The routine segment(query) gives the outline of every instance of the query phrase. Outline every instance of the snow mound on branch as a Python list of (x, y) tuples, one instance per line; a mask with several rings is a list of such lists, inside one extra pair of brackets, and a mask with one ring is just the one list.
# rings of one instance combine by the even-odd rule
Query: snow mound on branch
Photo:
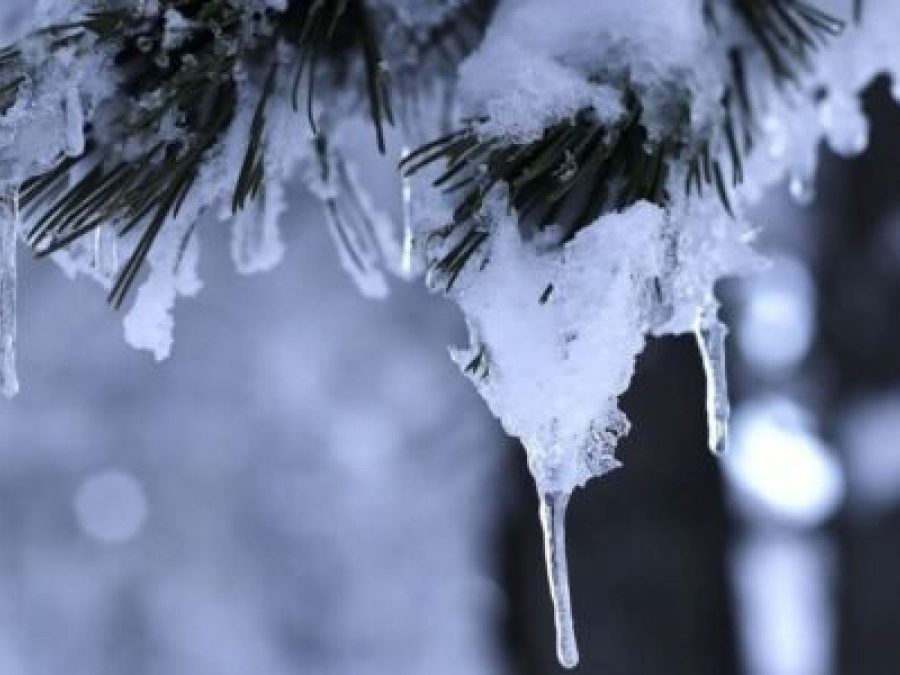
[(504, 203), (497, 201), (489, 211), (493, 230), (484, 270), (463, 282), (454, 296), (466, 314), (474, 341), (471, 350), (457, 354), (457, 361), (464, 366), (485, 348), (489, 372), (472, 372), (477, 387), (507, 431), (522, 440), (528, 452), (529, 465), (541, 492), (568, 492), (577, 485), (616, 466), (613, 453), (617, 439), (629, 428), (617, 405), (617, 397), (627, 388), (633, 373), (635, 358), (643, 348), (647, 323), (653, 312), (653, 280), (663, 272), (666, 214), (656, 206), (642, 202), (624, 214), (603, 217), (560, 249), (542, 252), (523, 245)]
[(502, 4), (480, 48), (460, 68), (460, 98), (463, 117), (485, 120), (479, 127), (481, 134), (525, 142), (537, 139), (546, 128), (588, 107), (594, 108), (600, 122), (612, 122), (622, 114), (622, 89), (626, 83), (640, 96), (650, 137), (662, 136), (672, 127), (674, 92), (680, 92), (679, 100), (690, 104), (698, 119), (707, 116), (709, 104), (721, 94), (715, 84), (718, 78), (708, 57), (709, 36), (700, 19), (700, 2), (688, 0), (675, 3), (652, 0), (609, 2), (519, 0)]
[(450, 292), (466, 315), (472, 341), (468, 349), (454, 351), (454, 359), (469, 375), (507, 432), (521, 439), (527, 451), (529, 465), (540, 493), (571, 492), (573, 488), (618, 466), (614, 453), (617, 442), (630, 427), (617, 402), (632, 380), (636, 357), (642, 352), (648, 334), (690, 331), (697, 315), (711, 295), (713, 283), (722, 275), (751, 269), (756, 259), (748, 247), (748, 228), (731, 219), (707, 216), (722, 210), (704, 202), (680, 213), (685, 225), (675, 228), (671, 212), (643, 201), (624, 211), (603, 216), (562, 246), (545, 250), (521, 239), (514, 215), (509, 214), (504, 197), (499, 191), (493, 195), (484, 215), (491, 233), (478, 260), (470, 262)]

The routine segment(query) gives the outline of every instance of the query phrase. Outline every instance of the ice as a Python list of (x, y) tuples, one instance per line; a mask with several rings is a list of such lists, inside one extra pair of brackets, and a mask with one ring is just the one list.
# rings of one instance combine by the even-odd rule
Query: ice
[(118, 249), (118, 238), (116, 232), (110, 226), (100, 226), (93, 233), (93, 265), (97, 274), (106, 285), (110, 284), (119, 270), (120, 263)]
[(276, 179), (265, 183), (262, 197), (233, 216), (231, 250), (236, 269), (240, 274), (252, 274), (271, 270), (282, 261), (284, 250), (278, 220), (282, 211), (283, 189)]
[(727, 328), (717, 317), (718, 303), (711, 298), (698, 314), (694, 330), (706, 378), (706, 404), (708, 428), (708, 444), (711, 452), (716, 455), (723, 454), (727, 450), (730, 409), (728, 393), (726, 363), (724, 342), (728, 332)]
[(201, 284), (196, 272), (199, 255), (199, 245), (192, 217), (170, 221), (148, 256), (149, 272), (146, 280), (137, 291), (134, 303), (124, 318), (123, 324), (126, 342), (135, 348), (151, 352), (157, 362), (169, 358), (174, 340), (174, 308), (178, 296), (192, 296), (199, 292)]
[(0, 391), (9, 399), (19, 392), (19, 386), (16, 368), (17, 296), (17, 246), (19, 222), (18, 189), (8, 189), (0, 200)]
[(561, 665), (570, 669), (578, 664), (579, 656), (572, 612), (567, 563), (565, 531), (566, 510), (571, 494), (563, 492), (541, 493), (539, 515), (543, 532), (547, 572), (554, 612), (557, 657)]
[(358, 180), (354, 170), (338, 152), (326, 144), (320, 136), (316, 141), (316, 166), (308, 173), (308, 182), (314, 193), (321, 199), (326, 222), (343, 268), (353, 280), (362, 294), (372, 298), (385, 298), (388, 293), (387, 281), (381, 267), (382, 253), (391, 235), (392, 227), (389, 222), (385, 223), (385, 217), (374, 209)]
[(69, 156), (76, 157), (84, 153), (85, 145), (84, 125), (85, 123), (84, 112), (80, 98), (80, 92), (77, 84), (72, 84), (67, 87), (64, 101), (65, 121), (64, 119), (65, 137), (64, 152)]
[[(413, 188), (411, 179), (404, 175), (401, 179), (401, 190), (403, 225), (402, 238), (402, 246), (400, 266), (400, 274), (410, 280), (414, 275), (413, 251), (414, 247), (413, 230), (414, 223), (413, 204)], [(409, 153), (409, 148), (405, 146), (401, 153), (401, 158), (405, 159)]]
[[(664, 211), (644, 202), (624, 213), (605, 216), (558, 249), (541, 251), (522, 240), (501, 194), (488, 202), (485, 218), (492, 235), (460, 273), (450, 293), (466, 313), (471, 337), (470, 349), (455, 353), (456, 361), (467, 372), (506, 430), (522, 440), (539, 492), (568, 492), (617, 465), (613, 454), (618, 438), (627, 433), (628, 425), (616, 402), (631, 381), (635, 359), (644, 346), (653, 308), (652, 280), (663, 271), (666, 247)], [(484, 371), (468, 367), (481, 352), (487, 367)]]

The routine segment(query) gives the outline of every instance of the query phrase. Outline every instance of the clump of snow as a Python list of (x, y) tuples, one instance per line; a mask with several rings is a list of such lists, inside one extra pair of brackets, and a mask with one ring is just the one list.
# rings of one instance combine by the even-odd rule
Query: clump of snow
[(524, 245), (501, 195), (497, 194), (485, 214), (492, 232), (485, 253), (487, 263), (482, 270), (474, 264), (452, 293), (466, 314), (474, 343), (469, 350), (457, 353), (456, 361), (465, 367), (483, 347), (486, 351), (489, 373), (472, 373), (477, 387), (508, 432), (522, 440), (528, 453), (529, 465), (541, 492), (567, 492), (617, 465), (613, 453), (616, 441), (628, 428), (616, 402), (631, 380), (635, 358), (643, 348), (654, 298), (652, 281), (663, 272), (665, 211), (645, 202), (622, 214), (603, 217), (559, 249), (541, 252)]
[[(649, 136), (657, 138), (672, 128), (673, 117), (680, 116), (676, 106), (708, 101), (711, 81), (714, 99), (716, 75), (708, 63), (709, 36), (700, 20), (699, 2), (661, 3), (657, 0), (637, 0), (630, 2), (587, 2), (572, 0), (550, 3), (539, 0), (520, 0), (502, 4), (479, 50), (462, 65), (460, 73), (460, 99), (463, 117), (485, 120), (478, 128), (483, 135), (525, 142), (536, 139), (548, 126), (575, 115), (581, 109), (592, 108), (601, 122), (612, 122), (622, 114), (622, 89), (627, 85), (640, 95)], [(695, 105), (696, 113), (707, 114), (702, 105)]]

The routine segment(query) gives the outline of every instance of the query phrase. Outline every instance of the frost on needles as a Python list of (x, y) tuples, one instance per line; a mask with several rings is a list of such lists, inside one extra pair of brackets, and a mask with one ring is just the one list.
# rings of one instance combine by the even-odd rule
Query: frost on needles
[[(198, 293), (199, 233), (229, 237), (236, 269), (249, 275), (278, 265), (287, 181), (298, 176), (319, 200), (341, 262), (366, 296), (384, 297), (391, 271), (408, 278), (423, 270), (430, 287), (451, 297), (465, 314), (471, 342), (451, 353), (508, 432), (522, 440), (540, 498), (561, 663), (570, 667), (578, 662), (565, 560), (565, 509), (574, 489), (618, 466), (615, 447), (630, 425), (619, 405), (648, 337), (689, 332), (695, 336), (706, 378), (710, 450), (726, 447), (729, 409), (724, 358), (726, 328), (718, 319), (717, 280), (759, 268), (745, 211), (773, 183), (785, 181), (800, 200), (812, 198), (819, 144), (824, 138), (837, 153), (858, 154), (869, 141), (858, 93), (878, 74), (900, 75), (900, 15), (893, 0), (496, 0), (41, 0), (34, 5), (32, 31), (0, 50), (0, 390), (15, 394), (16, 240), (53, 259), (69, 274), (87, 274), (107, 289), (112, 305), (132, 304), (124, 319), (126, 340), (162, 360), (172, 349), (175, 298)], [(360, 115), (371, 123), (374, 146), (386, 152), (393, 137), (401, 147), (403, 221), (397, 228), (366, 192), (343, 130)]]

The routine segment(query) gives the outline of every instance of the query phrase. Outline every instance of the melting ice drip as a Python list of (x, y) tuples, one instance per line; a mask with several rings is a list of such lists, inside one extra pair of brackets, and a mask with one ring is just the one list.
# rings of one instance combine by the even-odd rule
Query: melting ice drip
[(724, 344), (728, 331), (726, 326), (717, 318), (719, 304), (711, 298), (699, 313), (695, 323), (694, 329), (706, 377), (706, 392), (709, 448), (715, 454), (722, 454), (727, 448), (727, 440), (730, 411), (728, 394)]
[(16, 370), (16, 338), (17, 254), (16, 250), (19, 227), (19, 204), (18, 189), (13, 189), (0, 196), (0, 392), (7, 397), (13, 397), (18, 393), (19, 385)]
[(560, 664), (566, 668), (573, 668), (578, 664), (579, 656), (573, 621), (567, 566), (565, 534), (565, 517), (570, 494), (566, 492), (540, 493), (539, 517), (543, 530), (547, 571), (554, 611), (557, 656)]

